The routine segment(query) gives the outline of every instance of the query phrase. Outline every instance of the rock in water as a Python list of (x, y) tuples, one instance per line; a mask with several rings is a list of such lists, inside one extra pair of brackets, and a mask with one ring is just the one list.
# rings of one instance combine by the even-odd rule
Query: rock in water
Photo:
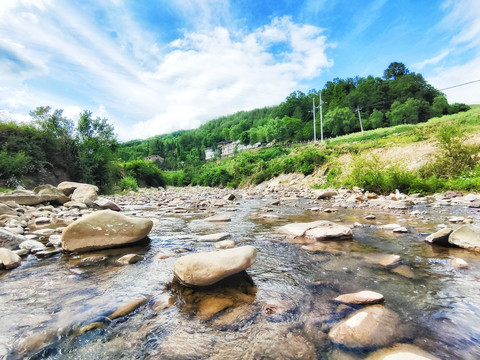
[(124, 215), (110, 210), (105, 210), (92, 213), (83, 217), (66, 227), (62, 234), (62, 248), (67, 251), (83, 251), (120, 246), (126, 244), (135, 242), (144, 238), (148, 235), (153, 225), (153, 221), (149, 219), (145, 219), (130, 217)]
[(182, 257), (177, 260), (174, 265), (174, 276), (186, 285), (197, 286), (208, 286), (214, 284), (223, 279), (229, 276), (245, 270), (253, 264), (256, 258), (257, 251), (255, 247), (249, 245), (236, 248), (202, 253), (190, 254)]
[(18, 247), (20, 243), (21, 243), (27, 239), (24, 236), (16, 234), (2, 228), (0, 228), (0, 247), (4, 247), (12, 250)]
[(329, 338), (335, 343), (351, 348), (377, 347), (381, 347), (389, 345), (402, 336), (402, 332), (399, 328), (399, 316), (392, 311), (381, 305), (373, 305), (357, 311), (334, 327), (328, 334)]
[(351, 304), (375, 304), (380, 303), (384, 301), (384, 297), (382, 294), (375, 292), (366, 290), (355, 293), (343, 294), (334, 299), (339, 302)]
[(20, 256), (13, 252), (9, 249), (4, 248), (0, 248), (0, 269), (12, 269), (17, 267), (21, 264), (21, 260)]
[(457, 229), (450, 234), (448, 241), (450, 243), (469, 250), (480, 251), (480, 227), (475, 226), (471, 225), (466, 225)]
[(453, 231), (453, 229), (449, 228), (444, 228), (430, 235), (425, 238), (425, 242), (432, 244), (444, 245), (448, 245), (448, 240), (449, 236)]
[(311, 238), (319, 241), (323, 240), (346, 239), (352, 239), (352, 232), (350, 228), (346, 226), (337, 224), (329, 221), (320, 220), (318, 221), (307, 223), (296, 223), (290, 224), (280, 227), (280, 231), (290, 236)]
[(397, 344), (392, 347), (385, 349), (381, 349), (369, 355), (365, 360), (441, 360), (418, 347), (413, 345), (407, 344)]

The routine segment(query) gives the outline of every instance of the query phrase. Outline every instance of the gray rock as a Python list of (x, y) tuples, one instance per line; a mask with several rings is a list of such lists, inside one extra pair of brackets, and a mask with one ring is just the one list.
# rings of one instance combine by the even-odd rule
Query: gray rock
[(13, 209), (6, 205), (7, 204), (0, 203), (0, 215), (9, 215), (16, 216), (18, 215), (17, 211)]
[(325, 190), (313, 190), (313, 192), (318, 200), (329, 199), (339, 194), (338, 193), (336, 190), (327, 189)]
[(432, 244), (443, 245), (447, 245), (449, 244), (448, 240), (450, 235), (453, 231), (453, 229), (449, 228), (444, 228), (430, 235), (425, 238), (425, 242)]
[(21, 235), (15, 234), (7, 230), (0, 228), (0, 247), (5, 248), (12, 249), (10, 250), (16, 249), (19, 245), (21, 243), (27, 239), (25, 237)]
[(50, 195), (58, 197), (53, 201), (61, 205), (70, 200), (69, 199), (61, 190), (60, 190), (56, 187), (52, 186), (54, 185), (44, 184), (46, 185), (41, 185), (37, 187), (32, 191), (35, 193), (41, 195)]
[(65, 195), (69, 195), (74, 192), (74, 190), (81, 186), (86, 185), (90, 186), (94, 188), (95, 192), (98, 192), (99, 188), (94, 185), (82, 183), (65, 181), (57, 185), (57, 189), (61, 190)]
[(32, 253), (40, 251), (46, 250), (46, 246), (40, 242), (35, 240), (27, 240), (19, 244), (20, 249), (25, 249)]
[(125, 265), (134, 264), (144, 259), (144, 256), (136, 254), (128, 254), (123, 256), (116, 261), (117, 264), (121, 265)]
[(480, 228), (476, 226), (472, 225), (466, 225), (457, 229), (451, 233), (449, 237), (448, 242), (457, 246), (470, 250), (476, 251), (480, 251)]

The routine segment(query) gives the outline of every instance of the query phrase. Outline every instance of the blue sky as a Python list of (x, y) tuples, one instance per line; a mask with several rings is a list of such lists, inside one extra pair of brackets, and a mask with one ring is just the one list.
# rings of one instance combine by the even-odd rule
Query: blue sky
[[(362, 1), (330, 0), (266, 0), (148, 0), (0, 0), (0, 119), (29, 120), (28, 111), (45, 105), (64, 110), (64, 114), (75, 120), (82, 110), (92, 110), (95, 116), (106, 117), (115, 128), (120, 140), (144, 138), (181, 129), (190, 129), (216, 117), (254, 108), (278, 104), (294, 90), (322, 89), (326, 82), (335, 78), (372, 75), (380, 76), (392, 61), (401, 61), (412, 71), (422, 73), (431, 84), (440, 89), (480, 79), (480, 0), (419, 1), (415, 0), (366, 0)], [(480, 104), (480, 82), (444, 91), (450, 102)]]

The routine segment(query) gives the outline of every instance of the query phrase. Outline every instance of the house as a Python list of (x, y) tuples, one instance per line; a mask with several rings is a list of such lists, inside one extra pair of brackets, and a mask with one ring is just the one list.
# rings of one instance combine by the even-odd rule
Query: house
[(215, 156), (215, 152), (214, 150), (210, 148), (206, 148), (205, 151), (205, 160), (209, 160), (214, 158)]
[(143, 160), (147, 161), (151, 161), (161, 163), (165, 160), (164, 158), (158, 155), (151, 155), (147, 157)]

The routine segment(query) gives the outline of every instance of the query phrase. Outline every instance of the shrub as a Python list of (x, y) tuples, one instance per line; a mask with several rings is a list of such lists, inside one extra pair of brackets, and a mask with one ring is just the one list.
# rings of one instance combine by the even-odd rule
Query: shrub
[(140, 183), (143, 185), (157, 187), (161, 186), (164, 187), (165, 185), (165, 180), (162, 172), (152, 161), (136, 160), (135, 160), (124, 163), (124, 168), (128, 176), (133, 177)]
[(121, 191), (131, 190), (136, 191), (138, 190), (138, 186), (137, 181), (134, 177), (128, 176), (126, 176), (120, 180), (120, 182), (119, 186)]

